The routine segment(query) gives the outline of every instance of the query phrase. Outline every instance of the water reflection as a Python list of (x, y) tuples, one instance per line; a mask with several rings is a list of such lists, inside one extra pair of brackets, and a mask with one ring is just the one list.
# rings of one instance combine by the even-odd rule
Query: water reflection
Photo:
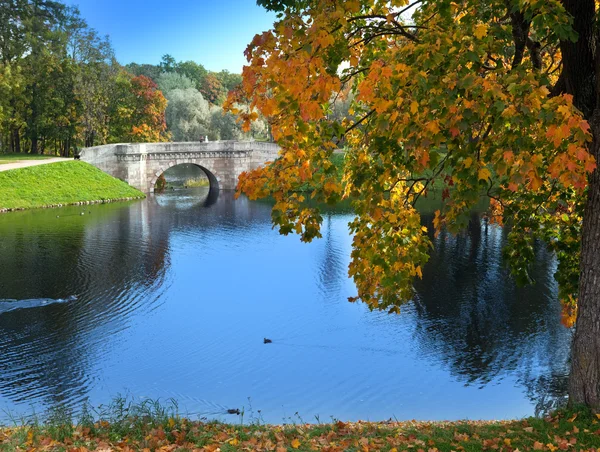
[[(564, 393), (571, 332), (560, 325), (560, 306), (556, 299), (557, 286), (553, 276), (555, 261), (543, 246), (538, 247), (532, 275), (537, 284), (519, 289), (511, 282), (508, 270), (502, 265), (501, 252), (506, 243), (507, 230), (489, 225), (487, 221), (474, 214), (471, 218), (466, 233), (455, 237), (443, 231), (437, 238), (431, 237), (436, 248), (425, 270), (423, 280), (416, 282), (418, 296), (414, 304), (417, 317), (416, 330), (420, 352), (433, 356), (448, 366), (454, 376), (468, 384), (482, 386), (501, 379), (512, 372), (527, 389), (528, 395), (540, 406), (548, 405), (549, 394), (554, 399)], [(424, 217), (425, 224), (432, 226), (433, 217)], [(540, 375), (540, 368), (549, 373)]]
[[(268, 422), (280, 422), (293, 413), (344, 418), (496, 418), (528, 415), (553, 403), (563, 395), (571, 333), (560, 325), (560, 308), (557, 301), (553, 258), (542, 248), (537, 250), (534, 287), (517, 289), (500, 262), (506, 232), (473, 214), (466, 233), (457, 237), (443, 233), (434, 239), (435, 249), (420, 281), (415, 282), (417, 297), (401, 316), (389, 316), (346, 301), (356, 290), (346, 275), (351, 243), (347, 226), (349, 213), (332, 211), (324, 214), (323, 239), (306, 246), (295, 237), (281, 237), (270, 226), (270, 205), (200, 188), (194, 191), (167, 193), (138, 203), (26, 212), (0, 216), (0, 298), (63, 298), (77, 293), (78, 301), (0, 313), (0, 406), (14, 412), (59, 405), (77, 407), (86, 399), (97, 405), (126, 390), (136, 397), (175, 397), (192, 414), (224, 413), (225, 407), (244, 407), (249, 396)], [(273, 344), (262, 344), (264, 336), (274, 338)], [(431, 225), (432, 217), (424, 216), (424, 224)]]

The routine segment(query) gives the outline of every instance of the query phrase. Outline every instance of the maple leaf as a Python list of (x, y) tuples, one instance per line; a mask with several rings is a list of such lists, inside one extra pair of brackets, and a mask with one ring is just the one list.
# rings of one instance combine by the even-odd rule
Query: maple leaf
[(481, 39), (486, 36), (487, 36), (488, 30), (488, 26), (485, 24), (478, 24), (475, 28), (474, 35), (477, 39)]
[(483, 167), (485, 168), (480, 168), (478, 172), (478, 179), (481, 180), (487, 181), (489, 180), (491, 176), (491, 172), (487, 168)]

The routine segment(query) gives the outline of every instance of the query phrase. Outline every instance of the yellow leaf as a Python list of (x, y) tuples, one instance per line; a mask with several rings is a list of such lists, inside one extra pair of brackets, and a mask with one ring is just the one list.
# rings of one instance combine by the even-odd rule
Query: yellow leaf
[(414, 101), (411, 104), (410, 109), (412, 114), (416, 114), (418, 112), (419, 106), (418, 102)]
[(471, 157), (468, 157), (463, 161), (464, 167), (468, 169), (472, 164), (473, 161)]
[(480, 169), (478, 173), (478, 179), (486, 181), (490, 179), (491, 175), (490, 171), (486, 168), (484, 167)]
[(488, 26), (485, 24), (478, 24), (475, 28), (474, 34), (476, 38), (481, 39), (487, 35), (488, 31)]
[(294, 439), (291, 443), (291, 445), (294, 449), (298, 449), (301, 443), (300, 442), (298, 439)]

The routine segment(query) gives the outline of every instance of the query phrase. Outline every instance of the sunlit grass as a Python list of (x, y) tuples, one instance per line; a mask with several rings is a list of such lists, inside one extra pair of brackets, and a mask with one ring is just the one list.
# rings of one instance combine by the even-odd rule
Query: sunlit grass
[(64, 205), (85, 202), (115, 200), (130, 198), (140, 198), (145, 197), (142, 193), (124, 182), (106, 174), (93, 166), (83, 162), (72, 160), (0, 172), (0, 209), (18, 209)]

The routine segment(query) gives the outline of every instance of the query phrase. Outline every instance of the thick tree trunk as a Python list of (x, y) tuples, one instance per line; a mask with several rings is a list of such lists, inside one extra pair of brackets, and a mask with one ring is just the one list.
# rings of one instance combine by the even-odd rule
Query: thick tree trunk
[[(578, 309), (575, 334), (573, 342), (571, 360), (571, 371), (569, 383), (569, 396), (570, 404), (582, 404), (600, 412), (600, 168), (589, 176), (588, 196), (584, 216), (582, 233)], [(573, 17), (573, 26), (578, 35), (577, 42), (562, 42), (563, 68), (560, 81), (566, 92), (572, 94), (575, 106), (581, 110), (590, 124), (594, 139), (590, 150), (600, 164), (600, 104), (598, 100), (600, 76), (600, 68), (596, 49), (598, 37), (595, 31), (596, 10), (594, 0), (563, 0), (564, 6)]]
[[(584, 217), (581, 248), (580, 279), (577, 323), (572, 349), (571, 370), (569, 382), (569, 399), (571, 404), (584, 404), (600, 412), (600, 171), (596, 170), (589, 178), (588, 197)], [(595, 136), (592, 149), (596, 158), (600, 163), (600, 110), (596, 109), (595, 113), (589, 121)]]

